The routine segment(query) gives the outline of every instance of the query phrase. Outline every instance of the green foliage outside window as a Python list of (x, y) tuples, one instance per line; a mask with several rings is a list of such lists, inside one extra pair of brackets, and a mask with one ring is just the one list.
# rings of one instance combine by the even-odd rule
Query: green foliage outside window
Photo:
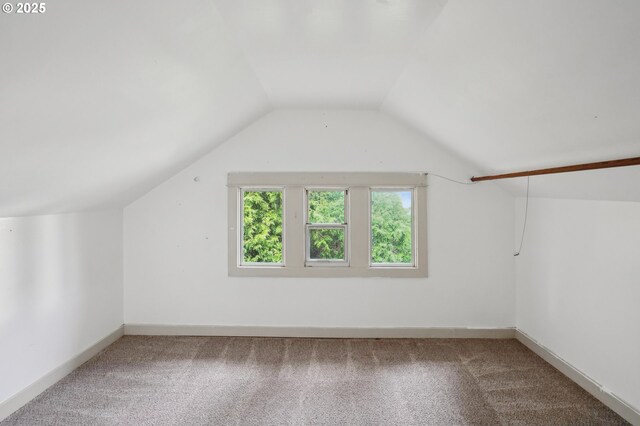
[(371, 228), (372, 238), (371, 257), (373, 263), (412, 263), (412, 215), (410, 206), (404, 207), (402, 198), (403, 194), (410, 200), (409, 192), (393, 192), (373, 191), (371, 203)]
[(344, 259), (344, 229), (310, 229), (310, 259), (327, 260), (340, 260)]
[[(281, 263), (283, 258), (283, 193), (279, 191), (245, 191), (243, 202), (243, 262)], [(413, 262), (412, 249), (412, 215), (410, 206), (403, 206), (403, 196), (409, 192), (373, 191), (371, 207), (371, 235), (372, 239), (371, 256), (372, 263), (409, 263)], [(309, 223), (341, 224), (345, 222), (344, 199), (344, 191), (309, 191)], [(344, 259), (345, 236), (343, 229), (311, 229), (310, 255), (311, 259)]]
[(314, 224), (325, 223), (332, 223), (341, 224), (345, 222), (344, 217), (345, 195), (344, 191), (309, 191), (308, 195), (309, 213), (309, 217), (308, 222)]
[(283, 193), (279, 191), (245, 191), (243, 201), (244, 210), (243, 215), (243, 262), (281, 263), (283, 258)]
[[(345, 191), (308, 191), (308, 222), (314, 224), (343, 224), (345, 221)], [(343, 229), (310, 229), (310, 259), (329, 260), (344, 259), (345, 235)]]

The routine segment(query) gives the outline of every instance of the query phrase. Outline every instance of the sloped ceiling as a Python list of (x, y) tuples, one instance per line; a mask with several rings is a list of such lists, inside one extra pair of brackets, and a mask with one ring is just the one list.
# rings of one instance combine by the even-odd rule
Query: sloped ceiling
[(213, 0), (228, 27), (238, 42), (272, 102), (281, 107), (336, 106), (378, 108), (417, 46), (417, 42), (440, 12), (445, 0), (261, 0), (257, 1)]
[(125, 205), (173, 174), (270, 109), (270, 104), (257, 78), (228, 34), (215, 8), (206, 0), (162, 2), (150, 0), (106, 1), (62, 0), (48, 3), (44, 15), (0, 15), (0, 216), (48, 213)]
[[(476, 171), (489, 173), (640, 155), (640, 3), (636, 0), (482, 0), (191, 0), (178, 2), (136, 1), (87, 2), (80, 0), (61, 0), (48, 4), (44, 15), (0, 14), (0, 216), (34, 214), (120, 206), (127, 204), (271, 109), (281, 107), (346, 107), (380, 109), (410, 124), (476, 166)], [(533, 195), (576, 198), (640, 200), (640, 167), (533, 179)], [(523, 180), (502, 183), (515, 194), (524, 194)]]
[[(420, 42), (419, 49), (407, 65), (383, 106), (384, 110), (408, 122), (475, 164), (484, 174), (606, 160), (640, 155), (640, 1), (569, 0), (513, 1), (508, 0), (458, 1), (451, 0)], [(640, 200), (640, 167), (532, 178), (532, 194), (539, 196), (603, 199)], [(524, 194), (525, 178), (500, 183), (518, 194)]]

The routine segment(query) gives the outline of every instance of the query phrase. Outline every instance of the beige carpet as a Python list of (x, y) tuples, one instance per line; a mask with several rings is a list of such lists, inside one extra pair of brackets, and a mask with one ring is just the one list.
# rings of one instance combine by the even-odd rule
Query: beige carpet
[(288, 425), (420, 425), (499, 424), (626, 424), (622, 419), (515, 340), (437, 339), (307, 339), (196, 337), (146, 337), (126, 336), (4, 421), (1, 425)]

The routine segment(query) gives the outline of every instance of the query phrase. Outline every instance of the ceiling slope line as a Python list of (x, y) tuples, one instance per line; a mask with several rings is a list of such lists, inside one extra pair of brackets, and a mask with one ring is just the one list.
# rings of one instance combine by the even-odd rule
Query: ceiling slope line
[(217, 15), (228, 37), (228, 40), (233, 43), (237, 51), (244, 61), (250, 70), (263, 93), (264, 97), (268, 103), (271, 111), (275, 109), (273, 102), (266, 90), (263, 82), (256, 71), (255, 66), (249, 59), (249, 57), (240, 44), (236, 36), (222, 17), (222, 15), (217, 7), (212, 0), (208, 1), (213, 13)]
[(400, 80), (411, 63), (415, 58), (417, 50), (425, 38), (427, 33), (432, 29), (434, 23), (442, 13), (447, 4), (448, 0), (437, 0), (437, 2), (440, 6), (438, 10), (429, 20), (425, 27), (416, 38), (416, 40), (410, 52), (407, 54), (406, 59), (400, 68), (395, 78), (382, 98), (378, 107), (379, 111), (385, 111), (385, 105), (390, 95), (397, 86)]
[(207, 156), (211, 154), (222, 146), (226, 144), (237, 135), (254, 124), (264, 117), (270, 114), (274, 111), (273, 107), (269, 106), (251, 117), (238, 125), (225, 136), (221, 138), (219, 142), (205, 151), (197, 154), (183, 164), (177, 169), (172, 172), (168, 177), (159, 181), (154, 181), (154, 185), (145, 191), (138, 194), (134, 197), (129, 199), (119, 207), (124, 208), (143, 198), (161, 185), (170, 180)]

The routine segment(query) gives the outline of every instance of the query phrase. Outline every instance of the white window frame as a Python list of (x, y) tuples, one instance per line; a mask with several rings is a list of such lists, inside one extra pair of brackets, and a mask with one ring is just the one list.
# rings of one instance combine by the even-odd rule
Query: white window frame
[[(426, 230), (427, 200), (426, 175), (422, 173), (343, 173), (248, 172), (244, 173), (228, 173), (228, 275), (240, 277), (369, 277), (422, 278), (427, 276), (427, 237)], [(413, 264), (371, 264), (371, 190), (401, 190), (412, 189), (412, 222)], [(243, 228), (243, 190), (283, 190), (283, 264), (252, 263), (242, 264)], [(345, 201), (345, 254), (348, 260), (338, 265), (330, 261), (314, 260), (310, 263), (307, 258), (307, 213), (307, 190), (346, 190), (347, 194)], [(333, 228), (340, 224), (330, 224)]]
[[(304, 206), (305, 228), (305, 266), (310, 267), (326, 266), (343, 267), (349, 266), (349, 248), (350, 244), (349, 233), (349, 187), (305, 187), (304, 192)], [(344, 212), (343, 223), (309, 223), (309, 192), (320, 192), (324, 191), (333, 192), (344, 192)], [(344, 233), (344, 259), (334, 259), (330, 260), (322, 259), (311, 259), (310, 254), (310, 231), (313, 229), (342, 229)]]

